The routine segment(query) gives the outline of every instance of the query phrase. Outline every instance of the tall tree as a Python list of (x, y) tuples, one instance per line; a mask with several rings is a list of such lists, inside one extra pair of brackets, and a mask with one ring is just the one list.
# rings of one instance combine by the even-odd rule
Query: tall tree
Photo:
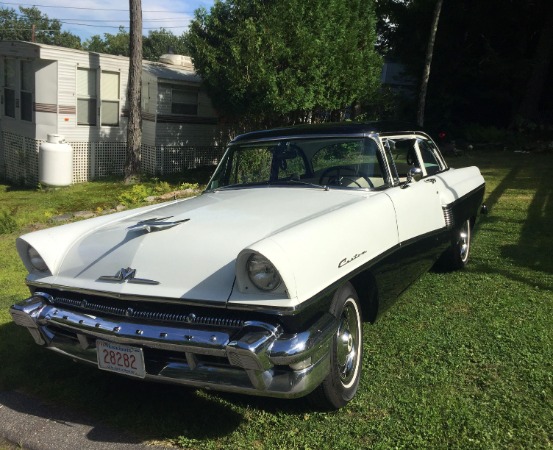
[(438, 26), (443, 0), (437, 0), (434, 11), (430, 34), (427, 47), (424, 67), (419, 95), (419, 99), (417, 111), (417, 124), (422, 127), (424, 124), (424, 118), (426, 98), (429, 78), (430, 74), (435, 42)]
[(217, 109), (230, 121), (244, 119), (253, 126), (341, 119), (353, 104), (368, 96), (378, 88), (381, 62), (373, 47), (376, 39), (373, 2), (365, 0), (317, 0), (306, 2), (302, 0), (265, 1), (261, 0), (228, 0), (216, 2), (209, 13), (204, 9), (197, 10), (188, 35), (191, 56)]
[(141, 0), (129, 0), (130, 20), (130, 50), (129, 73), (128, 89), (127, 93), (129, 114), (127, 132), (127, 151), (126, 160), (124, 168), (124, 178), (126, 183), (132, 182), (140, 174), (141, 144), (141, 85), (142, 63), (142, 17)]
[(23, 7), (19, 7), (19, 12), (11, 8), (0, 8), (0, 40), (14, 40), (33, 41), (33, 26), (35, 31), (34, 34), (35, 42), (72, 48), (81, 49), (81, 42), (79, 37), (68, 32), (62, 30), (62, 25), (60, 21), (56, 19), (50, 19), (46, 14), (42, 14), (36, 7), (27, 8)]

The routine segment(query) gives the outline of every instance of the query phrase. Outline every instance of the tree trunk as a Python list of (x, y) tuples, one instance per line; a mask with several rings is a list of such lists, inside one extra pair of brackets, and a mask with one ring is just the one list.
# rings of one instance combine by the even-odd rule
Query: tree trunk
[(417, 114), (417, 123), (421, 128), (424, 124), (424, 118), (427, 88), (429, 79), (434, 46), (443, 0), (436, 0), (430, 35), (428, 42), (424, 67), (419, 96), (419, 100)]
[(141, 0), (129, 0), (130, 20), (130, 49), (129, 72), (127, 95), (127, 101), (129, 113), (127, 133), (127, 151), (124, 172), (125, 183), (130, 183), (138, 177), (140, 172), (141, 146), (141, 86), (142, 64), (142, 19)]
[(533, 62), (533, 66), (532, 73), (528, 81), (518, 112), (519, 117), (525, 120), (535, 121), (538, 116), (540, 99), (544, 90), (551, 61), (553, 46), (553, 7), (546, 3), (548, 10), (544, 12), (547, 14), (542, 27)]

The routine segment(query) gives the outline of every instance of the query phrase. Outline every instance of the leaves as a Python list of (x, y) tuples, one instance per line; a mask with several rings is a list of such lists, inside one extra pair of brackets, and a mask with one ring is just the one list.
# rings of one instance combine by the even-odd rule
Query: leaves
[[(186, 34), (178, 36), (165, 29), (161, 28), (160, 30), (151, 30), (148, 35), (143, 37), (143, 58), (150, 61), (158, 61), (161, 55), (166, 54), (171, 52), (175, 54), (188, 54), (188, 50)], [(129, 56), (130, 34), (121, 26), (117, 34), (104, 33), (103, 38), (99, 35), (94, 35), (84, 42), (84, 48), (89, 51), (116, 55)]]
[(375, 19), (372, 3), (358, 0), (346, 3), (338, 0), (305, 2), (300, 0), (272, 1), (265, 2), (257, 1), (229, 0), (215, 3), (209, 14), (204, 8), (197, 11), (189, 32), (190, 51), (196, 67), (203, 79), (213, 101), (221, 114), (232, 121), (240, 117), (258, 125), (268, 125), (285, 122), (289, 123), (327, 120), (336, 115), (343, 115), (353, 103), (366, 97), (377, 88), (381, 62), (374, 50), (375, 32)]
[(50, 19), (46, 14), (42, 14), (39, 9), (35, 7), (27, 8), (19, 6), (19, 13), (15, 10), (11, 8), (0, 8), (0, 40), (15, 40), (32, 41), (33, 33), (33, 25), (35, 28), (35, 38), (36, 42), (46, 44), (81, 49), (81, 42), (79, 37), (68, 32), (61, 32), (61, 22), (56, 19)]

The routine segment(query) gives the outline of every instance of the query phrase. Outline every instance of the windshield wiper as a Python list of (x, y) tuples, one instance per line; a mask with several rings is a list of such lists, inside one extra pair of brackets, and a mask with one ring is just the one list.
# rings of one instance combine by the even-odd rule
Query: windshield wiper
[(314, 183), (299, 180), (295, 179), (290, 179), (288, 180), (279, 180), (278, 183), (283, 183), (287, 184), (288, 183), (292, 183), (299, 184), (322, 189), (326, 191), (330, 190), (329, 186), (325, 185), (322, 185)]

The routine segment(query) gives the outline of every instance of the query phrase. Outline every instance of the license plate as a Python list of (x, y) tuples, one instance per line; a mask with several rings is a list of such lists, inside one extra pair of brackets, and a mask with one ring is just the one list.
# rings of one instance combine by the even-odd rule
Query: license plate
[(99, 340), (96, 343), (98, 363), (98, 367), (103, 370), (114, 372), (127, 375), (142, 378), (146, 377), (143, 353), (141, 348)]

